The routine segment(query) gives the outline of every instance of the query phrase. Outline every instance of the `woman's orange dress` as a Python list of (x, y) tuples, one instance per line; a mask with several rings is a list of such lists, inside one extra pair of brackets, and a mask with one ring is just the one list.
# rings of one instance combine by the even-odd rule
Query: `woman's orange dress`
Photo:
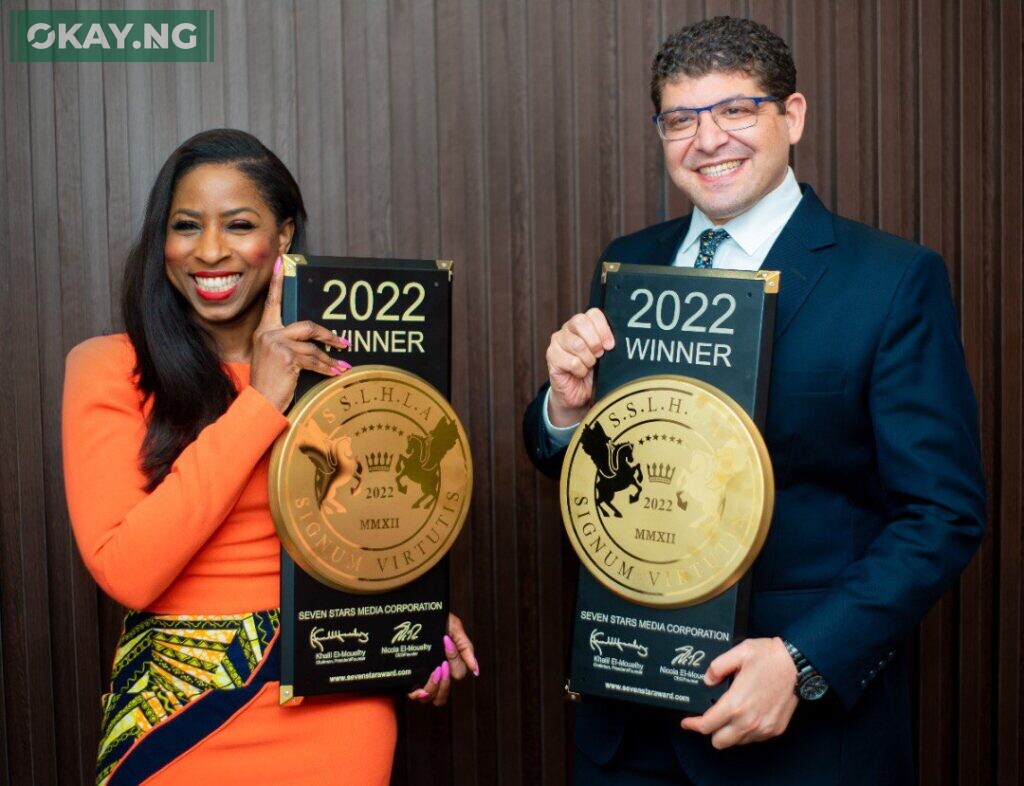
[[(268, 465), (270, 448), (289, 421), (249, 384), (248, 364), (227, 364), (239, 394), (227, 411), (182, 452), (165, 480), (153, 492), (144, 492), (145, 478), (139, 467), (147, 407), (134, 382), (135, 353), (124, 334), (90, 339), (73, 349), (67, 358), (63, 406), (63, 449), (67, 498), (74, 534), (86, 565), (98, 584), (113, 598), (130, 609), (150, 612), (165, 621), (216, 618), (267, 610), (274, 623), (279, 602), (279, 544), (268, 507)], [(387, 784), (397, 735), (393, 700), (383, 697), (309, 699), (294, 709), (278, 707), (278, 681), (270, 681), (221, 724), (142, 781), (154, 785), (209, 782), (259, 784)], [(189, 724), (191, 705), (165, 719), (167, 700), (134, 710), (135, 717), (159, 730), (160, 723)], [(189, 688), (188, 663), (207, 667), (202, 651), (179, 647), (174, 667), (158, 674), (171, 680), (178, 674)], [(120, 728), (103, 730), (108, 740), (133, 741)], [(133, 743), (124, 760), (145, 752), (144, 735)], [(99, 781), (117, 784), (121, 761)], [(277, 644), (272, 635), (257, 653), (262, 658)], [(137, 679), (132, 691), (143, 693), (149, 677)], [(164, 635), (162, 647), (180, 645), (182, 641)], [(121, 641), (123, 651), (132, 645), (138, 657), (138, 643)]]

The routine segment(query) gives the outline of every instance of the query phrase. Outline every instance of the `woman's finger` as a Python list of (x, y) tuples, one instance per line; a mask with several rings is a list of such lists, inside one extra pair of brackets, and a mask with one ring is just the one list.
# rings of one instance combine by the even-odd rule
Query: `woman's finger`
[(441, 667), (439, 666), (434, 670), (426, 684), (422, 690), (423, 695), (420, 699), (420, 703), (428, 703), (432, 702), (438, 691), (441, 678)]
[(472, 643), (464, 629), (460, 619), (455, 615), (450, 613), (448, 617), (448, 634), (456, 648), (461, 659), (475, 676), (479, 676), (480, 671)]
[(422, 704), (431, 703), (437, 694), (441, 680), (442, 669), (439, 665), (431, 674), (427, 682), (422, 688), (412, 691), (407, 695), (410, 700), (415, 700)]
[(351, 344), (346, 339), (337, 335), (325, 327), (310, 320), (304, 320), (291, 323), (283, 328), (282, 335), (292, 341), (315, 341), (341, 349), (346, 348)]
[(336, 360), (310, 345), (296, 342), (289, 342), (287, 347), (294, 364), (301, 369), (308, 370), (328, 376), (336, 376), (352, 367), (346, 361)]
[(279, 255), (275, 262), (264, 308), (257, 330), (277, 328), (282, 327), (281, 308), (283, 285), (283, 259)]
[(321, 372), (323, 367), (336, 368), (338, 374), (351, 368), (351, 364), (347, 363), (346, 361), (334, 358), (319, 348), (317, 345), (310, 342), (300, 342), (294, 341), (289, 343), (289, 347), (293, 353), (298, 357), (303, 356), (320, 361), (319, 366), (312, 369)]
[(438, 690), (432, 702), (434, 706), (442, 706), (447, 702), (451, 683), (451, 672), (449, 663), (446, 660), (440, 667), (440, 678), (438, 684)]
[(460, 680), (464, 678), (468, 672), (467, 666), (463, 661), (457, 648), (450, 636), (446, 635), (443, 638), (443, 643), (446, 661), (450, 668), (451, 672), (451, 677), (456, 680)]

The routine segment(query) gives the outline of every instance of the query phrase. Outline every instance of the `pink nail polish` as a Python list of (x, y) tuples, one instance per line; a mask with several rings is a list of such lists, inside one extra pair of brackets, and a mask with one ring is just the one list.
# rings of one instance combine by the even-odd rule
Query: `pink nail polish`
[(480, 670), (478, 665), (473, 671), (473, 673), (475, 677), (479, 677), (480, 673)]
[(425, 690), (421, 689), (416, 692), (415, 699), (422, 699), (427, 698), (431, 695)]
[(440, 666), (433, 671), (430, 680), (431, 682), (436, 683), (440, 682), (442, 670)]
[(337, 360), (334, 365), (342, 370), (342, 371), (351, 369), (353, 365), (343, 360)]
[(455, 655), (457, 650), (451, 638), (446, 634), (443, 639), (444, 647), (446, 654), (450, 656)]
[(448, 679), (450, 676), (450, 666), (446, 660), (441, 667), (441, 680)]
[(347, 338), (343, 337), (339, 337), (340, 339), (340, 343), (343, 348), (347, 348), (351, 347), (351, 343)]
[(282, 265), (282, 259), (279, 255), (276, 259), (273, 270), (273, 273), (276, 274), (280, 272)]

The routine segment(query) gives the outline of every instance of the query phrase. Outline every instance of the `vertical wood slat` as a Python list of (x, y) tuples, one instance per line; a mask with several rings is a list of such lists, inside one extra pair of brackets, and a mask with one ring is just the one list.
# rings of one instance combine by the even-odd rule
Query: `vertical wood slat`
[[(512, 290), (513, 258), (519, 255), (521, 237), (515, 212), (523, 177), (521, 140), (525, 139), (526, 114), (521, 86), (523, 61), (519, 36), (522, 19), (512, 21), (517, 2), (483, 5), (481, 17), (483, 104), (483, 161), (485, 184), (491, 184), (485, 201), (485, 261), (487, 273), (481, 294), (486, 298), (486, 311), (481, 317), (482, 334), (491, 336), (489, 346), (481, 348), (488, 379), (478, 387), (488, 407), (487, 421), (492, 441), (482, 459), (493, 517), (506, 510), (514, 522), (517, 509), (513, 469), (520, 454), (510, 422), (514, 376), (513, 315)], [(498, 632), (492, 668), (498, 674), (518, 673), (521, 663), (529, 658), (518, 599), (526, 587), (520, 583), (519, 565), (522, 555), (519, 527), (503, 527), (494, 529), (492, 551), (495, 590), (492, 613)], [(504, 743), (498, 750), (499, 784), (524, 782), (529, 751), (526, 746), (524, 683), (508, 683), (502, 699), (504, 710), (498, 715), (496, 733)]]
[[(445, 0), (436, 4), (435, 16), (438, 130), (438, 201), (441, 255), (455, 260), (452, 381), (453, 403), (463, 414), (475, 461), (479, 466), (489, 454), (490, 444), (486, 395), (487, 357), (485, 351), (473, 351), (476, 336), (483, 334), (481, 309), (468, 302), (471, 297), (486, 303), (487, 271), (483, 132), (487, 98), (483, 83), (482, 8), (471, 0)], [(480, 623), (494, 617), (493, 540), (488, 473), (482, 470), (475, 478), (474, 500), (466, 533), (454, 547), (452, 558), (452, 605), (474, 636), (483, 677), (467, 686), (469, 695), (453, 697), (452, 736), (458, 741), (452, 782), (463, 785), (497, 778), (500, 743), (496, 731), (499, 704), (498, 682), (490, 677), (497, 673), (495, 627)]]
[[(322, 76), (319, 80), (299, 79), (299, 91), (316, 84), (319, 88), (320, 133), (318, 143), (310, 149), (301, 136), (308, 119), (300, 106), (298, 121), (300, 131), (299, 154), (308, 156), (309, 166), (319, 170), (321, 201), (316, 207), (320, 217), (315, 226), (319, 244), (310, 247), (325, 250), (347, 247), (347, 223), (345, 219), (345, 208), (347, 188), (347, 175), (345, 167), (345, 117), (346, 97), (344, 91), (344, 60), (340, 44), (342, 33), (342, 9), (338, 4), (322, 0), (319, 4), (319, 61), (315, 67)], [(300, 64), (299, 74), (310, 72)], [(301, 50), (297, 36), (296, 46)]]
[[(225, 125), (232, 128), (251, 129), (249, 115), (249, 94), (253, 84), (259, 84), (248, 71), (248, 30), (250, 15), (247, 11), (244, 0), (224, 0), (224, 14), (220, 17), (214, 16), (214, 25), (221, 30), (223, 49), (215, 55), (215, 68), (209, 70), (224, 71), (223, 79), (225, 118)], [(258, 24), (266, 19), (252, 14), (253, 23)], [(268, 100), (264, 92), (263, 102)]]
[[(0, 630), (3, 642), (5, 727), (11, 738), (4, 750), (10, 757), (12, 778), (16, 779), (18, 772), (54, 776), (55, 760), (33, 740), (53, 734), (53, 726), (44, 715), (52, 691), (46, 673), (49, 662), (48, 631), (32, 630), (27, 621), (31, 612), (40, 611), (32, 594), (38, 590), (39, 575), (28, 575), (25, 562), (41, 556), (38, 541), (44, 528), (38, 412), (31, 402), (38, 401), (39, 359), (34, 337), (35, 313), (34, 259), (29, 259), (21, 272), (26, 280), (19, 280), (12, 286), (4, 286), (6, 312), (17, 326), (4, 359), (13, 368), (24, 369), (25, 378), (6, 395), (0, 418), (5, 427), (5, 444), (27, 444), (27, 462), (10, 450), (10, 460), (4, 460), (5, 477), (16, 482), (0, 496), (5, 521), (17, 521), (24, 515), (39, 523), (36, 532), (26, 533), (5, 526), (0, 557), (1, 575), (10, 577), (11, 587), (0, 595), (4, 623)], [(10, 215), (6, 225), (23, 234), (27, 253), (34, 253), (33, 210), (33, 175), (30, 158), (24, 155), (31, 135), (31, 75), (26, 65), (5, 71), (4, 100), (19, 104), (24, 122), (16, 124), (10, 116), (5, 116), (6, 165), (8, 182), (19, 187), (20, 200), (12, 200), (7, 192), (4, 204)], [(41, 665), (33, 661), (41, 655), (45, 657)]]
[(834, 66), (832, 41), (835, 24), (833, 13), (834, 4), (824, 4), (811, 0), (795, 0), (792, 14), (793, 36), (790, 43), (797, 69), (797, 89), (806, 96), (808, 107), (803, 136), (793, 153), (794, 169), (801, 181), (810, 183), (818, 195), (829, 204), (836, 204), (835, 124), (832, 118), (838, 98), (833, 87)]
[[(330, 93), (341, 92), (340, 85), (333, 80), (340, 75), (340, 51), (337, 46), (323, 52), (320, 45), (320, 32), (322, 28), (340, 34), (340, 9), (334, 6), (338, 13), (336, 26), (323, 18), (324, 6), (318, 3), (298, 3), (295, 7), (294, 37), (289, 44), (296, 57), (296, 74), (305, 74), (323, 70), (321, 80), (297, 80), (295, 86), (295, 101), (298, 169), (293, 173), (304, 192), (321, 194), (334, 188), (325, 188), (325, 177), (333, 178), (339, 176), (337, 154), (341, 147), (322, 144), (323, 136), (330, 133), (323, 115), (331, 117), (340, 100), (330, 100)], [(337, 214), (330, 214), (321, 200), (311, 201), (307, 199), (305, 205), (308, 216), (308, 233), (304, 251), (310, 254), (331, 246), (324, 243), (324, 235), (343, 223)], [(331, 167), (324, 166), (323, 159), (327, 155), (332, 156)], [(323, 90), (324, 82), (332, 83), (330, 92)]]
[[(9, 341), (0, 342), (0, 355), (7, 369), (17, 369), (18, 377), (0, 399), (0, 424), (4, 431), (3, 445), (18, 448), (2, 450), (0, 461), (5, 485), (0, 500), (4, 525), (0, 534), (0, 578), (5, 583), (0, 592), (0, 645), (2, 649), (6, 777), (12, 783), (56, 778), (56, 763), (52, 753), (54, 729), (47, 716), (52, 700), (49, 671), (49, 640), (47, 628), (29, 624), (40, 611), (32, 597), (39, 589), (38, 550), (25, 542), (38, 537), (46, 525), (42, 504), (39, 413), (30, 403), (38, 402), (39, 354), (34, 335), (35, 313), (33, 206), (33, 181), (31, 158), (30, 68), (25, 64), (7, 65), (10, 57), (9, 38), (3, 35), (4, 61), (3, 85), (4, 107), (17, 106), (19, 113), (4, 111), (5, 175), (4, 212), (5, 242), (9, 248), (16, 232), (25, 258), (18, 275), (0, 275), (4, 310), (13, 330)], [(36, 524), (28, 534), (14, 523), (26, 520)]]
[[(951, 123), (930, 123), (931, 118), (951, 116), (955, 113), (949, 83), (949, 57), (944, 58), (940, 69), (933, 66), (934, 53), (944, 50), (946, 32), (949, 28), (950, 2), (939, 9), (920, 7), (917, 16), (920, 83), (918, 90), (918, 113), (922, 130), (927, 128), (930, 144), (922, 144), (918, 151), (918, 176), (922, 194), (948, 194), (946, 199), (923, 199), (918, 207), (922, 243), (938, 250), (944, 255), (948, 268), (956, 263), (955, 250), (944, 231), (946, 224), (945, 206), (952, 195), (945, 191), (951, 175), (955, 129)], [(919, 777), (922, 782), (945, 786), (956, 782), (955, 709), (957, 705), (956, 677), (958, 665), (958, 653), (956, 647), (956, 599), (954, 593), (948, 593), (925, 618), (918, 637), (919, 669), (918, 687), (919, 709), (917, 716)], [(953, 712), (936, 712), (935, 707), (950, 707)]]
[[(61, 358), (71, 346), (62, 335), (66, 327), (62, 320), (47, 319), (46, 314), (67, 312), (61, 292), (75, 292), (82, 288), (89, 266), (83, 253), (84, 225), (82, 194), (82, 159), (79, 134), (58, 134), (55, 129), (80, 127), (79, 70), (76, 64), (57, 63), (53, 67), (53, 127), (55, 150), (56, 226), (57, 255), (37, 257), (37, 284), (42, 295), (39, 300), (44, 328), (39, 331), (42, 350), (42, 427), (44, 455), (57, 455), (60, 451)], [(63, 476), (58, 462), (45, 462), (43, 472), (47, 525), (46, 529), (48, 574), (50, 594), (50, 621), (54, 632), (52, 655), (54, 707), (76, 708), (76, 712), (54, 713), (57, 767), (59, 772), (72, 772), (77, 777), (86, 777), (91, 767), (78, 742), (81, 736), (79, 714), (88, 715), (87, 726), (95, 726), (95, 700), (87, 697), (83, 705), (77, 681), (90, 673), (79, 673), (80, 659), (75, 649), (62, 644), (58, 631), (75, 629), (76, 594), (74, 566), (78, 559), (69, 528), (62, 494)], [(82, 693), (90, 693), (93, 687), (84, 685)], [(85, 310), (81, 306), (72, 312)]]
[(998, 538), (999, 568), (997, 579), (999, 613), (998, 624), (999, 634), (995, 649), (999, 666), (996, 693), (996, 782), (1019, 783), (1024, 779), (1024, 741), (1022, 731), (1024, 711), (1021, 675), (1018, 666), (1024, 659), (1024, 567), (1022, 563), (1024, 544), (1020, 523), (1024, 518), (1021, 480), (1024, 476), (1024, 428), (1021, 421), (1024, 410), (1024, 379), (1019, 359), (1024, 355), (1021, 315), (1024, 311), (1024, 279), (1019, 251), (1024, 245), (1024, 184), (1024, 159), (1022, 155), (1021, 130), (1024, 119), (1021, 90), (1024, 56), (1021, 4), (1007, 3), (1000, 9), (998, 50), (1000, 55), (999, 136), (1000, 163), (999, 234), (1001, 366), (1000, 403), (1000, 440), (998, 496), (993, 498), (1001, 525)]
[[(533, 393), (532, 386), (546, 367), (542, 358), (551, 331), (542, 331), (539, 325), (550, 325), (579, 307), (573, 273), (556, 261), (569, 257), (570, 238), (568, 229), (573, 212), (571, 167), (565, 165), (573, 157), (572, 134), (574, 114), (572, 107), (558, 98), (571, 90), (573, 50), (558, 44), (571, 28), (571, 5), (530, 0), (526, 8), (530, 54), (527, 66), (530, 165), (527, 196), (532, 229), (523, 278), (530, 288), (532, 309), (520, 329), (530, 337), (526, 368), (516, 375), (525, 383), (527, 397)], [(558, 700), (562, 690), (567, 623), (553, 624), (550, 615), (538, 614), (530, 634), (537, 643), (536, 660), (531, 664), (533, 678), (527, 681), (524, 702), (538, 707), (530, 743), (541, 761), (534, 782), (567, 783), (567, 757), (564, 742), (565, 728), (569, 714), (566, 704)], [(558, 609), (562, 604), (566, 577), (573, 573), (564, 571), (559, 515), (549, 483), (535, 476), (524, 484), (529, 495), (524, 512), (537, 522), (533, 536), (536, 553), (536, 587), (524, 600), (539, 609)]]
[[(962, 334), (971, 378), (978, 390), (991, 389), (993, 368), (991, 364), (985, 279), (990, 276), (992, 234), (985, 229), (987, 187), (992, 175), (992, 157), (985, 155), (987, 136), (987, 113), (977, 111), (977, 104), (985, 99), (989, 54), (985, 45), (985, 12), (982, 6), (965, 2), (959, 9), (960, 71), (959, 87), (961, 99), (960, 128), (961, 195), (960, 216), (961, 233), (960, 270)], [(991, 587), (989, 580), (994, 560), (992, 530), (989, 530), (978, 555), (965, 572), (960, 583), (960, 653), (958, 739), (960, 782), (990, 783), (990, 709), (992, 705), (990, 655), (985, 639), (991, 632)], [(982, 429), (995, 435), (991, 399), (982, 398), (979, 402)], [(981, 447), (986, 468), (991, 474), (993, 441), (988, 441)]]
[[(6, 626), (2, 624), (14, 608), (9, 599), (17, 592), (7, 587), (11, 580), (2, 577), (12, 577), (21, 570), (18, 560), (3, 557), (13, 545), (14, 536), (3, 523), (13, 520), (14, 509), (8, 484), (0, 495), (0, 591), (4, 592), (0, 600), (0, 786), (10, 786), (12, 774), (12, 745), (16, 742), (8, 728), (8, 709), (12, 701), (8, 681), (14, 677), (17, 663), (9, 654), (14, 645)], [(13, 174), (9, 166), (7, 116), (5, 112), (0, 119), (0, 182), (8, 183)], [(0, 246), (10, 248), (10, 227), (9, 197), (6, 189), (0, 189)], [(6, 395), (0, 398), (0, 432), (5, 438), (12, 433), (14, 414)], [(13, 69), (9, 69), (0, 74), (0, 102), (15, 102)], [(0, 306), (5, 314), (9, 312), (12, 286), (10, 277), (0, 274)], [(10, 478), (16, 467), (12, 451), (3, 451), (7, 456), (0, 456), (0, 475)], [(10, 342), (0, 342), (0, 362), (7, 368), (14, 368)], [(0, 43), (0, 57), (9, 58), (9, 44)]]
[(310, 250), (358, 255), (444, 256), (457, 260), (453, 397), (466, 422), (479, 470), (470, 527), (455, 548), (451, 598), (479, 647), (483, 676), (457, 688), (449, 711), (408, 708), (395, 784), (565, 782), (571, 713), (560, 697), (576, 563), (565, 545), (552, 483), (537, 477), (519, 448), (519, 415), (545, 371), (547, 337), (582, 303), (594, 262), (610, 237), (682, 213), (689, 205), (662, 173), (660, 145), (648, 120), (646, 65), (663, 36), (708, 13), (748, 14), (774, 27), (793, 47), (810, 117), (793, 162), (798, 176), (841, 212), (935, 247), (945, 256), (961, 318), (968, 363), (979, 396), (993, 522), (981, 554), (925, 621), (917, 638), (918, 752), (921, 784), (1016, 783), (1023, 771), (1021, 662), (1024, 624), (1022, 558), (1022, 239), (1022, 21), (1019, 3), (953, 0), (823, 4), (802, 0), (669, 0), (548, 3), (543, 0), (427, 0), (276, 2), (161, 0), (152, 7), (215, 9), (214, 64), (31, 64), (1, 63), (4, 112), (0, 130), (0, 242), (10, 249), (17, 274), (0, 277), (0, 300), (11, 331), (0, 347), (0, 364), (16, 370), (0, 403), (0, 433), (8, 449), (0, 460), (0, 730), (5, 784), (87, 781), (100, 720), (96, 708), (119, 624), (119, 610), (95, 590), (72, 546), (61, 496), (58, 424), (62, 355), (85, 336), (120, 328), (117, 297), (124, 259), (158, 166), (177, 143), (199, 128), (227, 125), (253, 130), (293, 168), (311, 211)]
[[(194, 68), (197, 75), (197, 85), (200, 96), (201, 109), (197, 119), (199, 129), (219, 128), (227, 126), (225, 102), (225, 70), (223, 66), (213, 69), (204, 69), (201, 65)], [(205, 0), (199, 7), (210, 10), (213, 14), (214, 24), (213, 37), (214, 59), (223, 61), (226, 51), (227, 38), (225, 32), (226, 13), (223, 0)]]

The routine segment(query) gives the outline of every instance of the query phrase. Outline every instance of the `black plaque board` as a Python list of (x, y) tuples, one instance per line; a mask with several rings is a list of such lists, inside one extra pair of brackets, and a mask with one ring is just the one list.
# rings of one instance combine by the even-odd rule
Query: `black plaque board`
[[(382, 594), (356, 594), (339, 591), (304, 573), (282, 548), (281, 557), (281, 637), (282, 655), (281, 700), (285, 704), (306, 696), (336, 693), (372, 693), (405, 692), (426, 682), (434, 668), (444, 660), (443, 645), (449, 605), (449, 569), (447, 557), (414, 582)], [(348, 350), (323, 349), (355, 366), (382, 363), (419, 375), (448, 398), (450, 394), (451, 262), (437, 261), (308, 256), (288, 258), (299, 263), (287, 266), (282, 309), (284, 323), (306, 319), (322, 324), (352, 342)], [(303, 371), (295, 393), (295, 401), (325, 377)], [(320, 642), (332, 631), (365, 633), (366, 637), (345, 639), (342, 645)], [(429, 610), (409, 611), (409, 605), (428, 606)]]
[[(628, 381), (659, 374), (685, 375), (712, 384), (733, 398), (762, 429), (767, 403), (772, 338), (779, 274), (769, 271), (743, 272), (604, 263), (602, 307), (617, 344), (597, 362), (595, 392), (596, 400)], [(568, 688), (570, 695), (587, 694), (697, 713), (705, 711), (728, 687), (724, 684), (709, 689), (702, 678), (710, 662), (744, 638), (750, 582), (744, 580), (707, 602), (680, 609), (651, 608), (624, 600), (601, 585), (584, 569), (580, 569)]]

